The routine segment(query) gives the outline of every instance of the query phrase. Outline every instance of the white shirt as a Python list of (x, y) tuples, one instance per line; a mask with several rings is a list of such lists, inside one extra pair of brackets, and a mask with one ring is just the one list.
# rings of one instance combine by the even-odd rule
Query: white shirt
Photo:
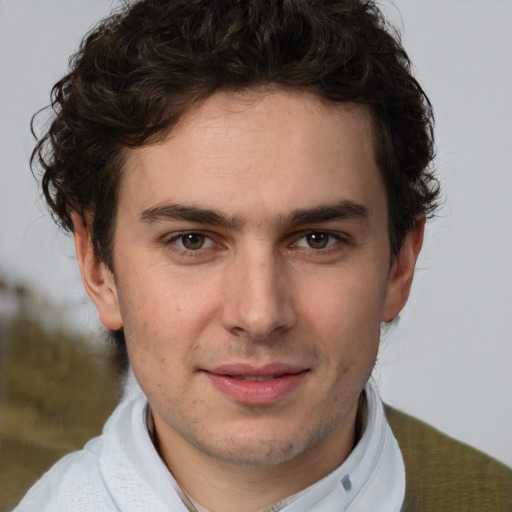
[[(88, 442), (82, 451), (72, 453), (59, 461), (36, 483), (13, 512), (190, 512), (176, 490), (176, 483), (154, 447), (147, 427), (146, 416), (147, 399), (138, 387), (118, 405), (106, 423), (101, 436)], [(405, 493), (405, 472), (401, 453), (385, 417), (383, 405), (373, 384), (366, 385), (367, 411), (368, 417), (365, 431), (351, 454), (337, 469), (302, 493), (291, 498), (291, 502), (282, 507), (266, 509), (286, 512), (380, 512), (399, 512)]]

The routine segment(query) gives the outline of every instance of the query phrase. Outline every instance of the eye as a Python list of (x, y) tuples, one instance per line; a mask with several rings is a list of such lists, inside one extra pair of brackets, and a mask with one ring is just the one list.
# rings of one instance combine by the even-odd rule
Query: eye
[(306, 234), (299, 239), (294, 245), (297, 247), (304, 247), (319, 250), (328, 248), (336, 244), (340, 239), (332, 234), (324, 232), (318, 231), (313, 231)]
[(207, 236), (201, 233), (193, 232), (189, 232), (185, 233), (182, 233), (172, 238), (169, 242), (174, 244), (183, 249), (190, 251), (197, 251), (201, 249), (205, 249), (210, 247), (213, 245), (213, 241)]

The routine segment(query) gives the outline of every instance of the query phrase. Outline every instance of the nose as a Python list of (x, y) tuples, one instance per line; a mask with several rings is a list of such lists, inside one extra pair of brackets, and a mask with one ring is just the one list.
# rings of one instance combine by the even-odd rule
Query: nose
[(222, 322), (225, 329), (238, 336), (245, 336), (253, 340), (264, 341), (270, 339), (273, 334), (288, 330), (295, 325), (297, 317), (293, 301), (293, 286), (287, 275), (284, 261), (270, 249), (260, 248), (257, 250), (246, 251), (237, 255), (225, 271), (223, 297)]

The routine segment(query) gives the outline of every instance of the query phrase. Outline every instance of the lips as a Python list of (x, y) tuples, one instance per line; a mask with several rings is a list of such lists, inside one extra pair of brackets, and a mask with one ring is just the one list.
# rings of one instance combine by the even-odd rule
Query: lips
[(243, 364), (235, 364), (223, 365), (203, 371), (214, 388), (227, 398), (235, 402), (254, 405), (261, 405), (274, 403), (290, 394), (301, 384), (310, 370), (300, 367), (281, 363), (274, 363), (259, 367)]
[(231, 376), (233, 379), (240, 380), (248, 381), (263, 382), (275, 379), (276, 378), (281, 377), (277, 375), (273, 375), (271, 376), (258, 376), (260, 377), (252, 376)]

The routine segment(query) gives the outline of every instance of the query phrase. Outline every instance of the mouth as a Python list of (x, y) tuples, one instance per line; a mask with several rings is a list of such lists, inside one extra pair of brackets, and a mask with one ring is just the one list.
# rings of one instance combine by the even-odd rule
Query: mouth
[(250, 381), (257, 382), (264, 382), (272, 380), (283, 376), (281, 375), (261, 376), (257, 377), (249, 376), (241, 376), (225, 375), (225, 377), (229, 377), (236, 380)]
[(253, 405), (261, 405), (275, 403), (296, 390), (305, 379), (310, 369), (286, 364), (276, 363), (258, 367), (244, 364), (224, 365), (203, 371), (206, 376), (215, 389), (221, 393), (224, 397), (236, 402)]

